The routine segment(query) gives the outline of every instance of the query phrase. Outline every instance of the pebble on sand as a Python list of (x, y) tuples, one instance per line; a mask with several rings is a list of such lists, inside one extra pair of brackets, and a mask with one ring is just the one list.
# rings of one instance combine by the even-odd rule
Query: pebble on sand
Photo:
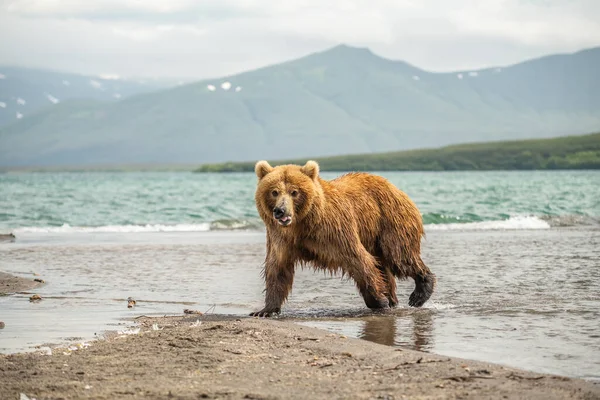
[(128, 308), (132, 308), (136, 305), (136, 301), (131, 297), (128, 297)]

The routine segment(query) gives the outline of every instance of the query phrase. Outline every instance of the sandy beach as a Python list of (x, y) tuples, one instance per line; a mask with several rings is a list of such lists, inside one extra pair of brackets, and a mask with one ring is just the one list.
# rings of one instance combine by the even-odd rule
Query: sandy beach
[(391, 347), (299, 325), (286, 321), (213, 315), (153, 318), (141, 317), (136, 320), (141, 331), (134, 334), (112, 334), (79, 350), (54, 349), (52, 354), (26, 353), (0, 356), (0, 398), (17, 399), (21, 393), (36, 399), (82, 398), (99, 399), (171, 398), (180, 399), (215, 398), (240, 399), (324, 399), (345, 398), (368, 399), (434, 398), (539, 399), (600, 399), (600, 386), (583, 380), (533, 373), (502, 366)]

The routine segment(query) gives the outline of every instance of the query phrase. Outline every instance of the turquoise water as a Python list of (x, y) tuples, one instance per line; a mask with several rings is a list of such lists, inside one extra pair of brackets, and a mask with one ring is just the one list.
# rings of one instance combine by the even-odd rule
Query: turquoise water
[[(428, 233), (423, 243), (423, 259), (439, 279), (435, 294), (422, 309), (409, 308), (406, 302), (414, 284), (410, 279), (398, 284), (399, 307), (387, 316), (370, 314), (352, 282), (306, 269), (296, 271), (292, 293), (282, 310), (284, 318), (388, 345), (511, 365), (536, 371), (600, 380), (600, 172), (585, 171), (521, 172), (382, 173), (413, 198), (422, 212)], [(184, 308), (243, 316), (263, 306), (264, 297), (261, 273), (265, 255), (265, 236), (254, 206), (255, 175), (251, 174), (131, 173), (92, 173), (25, 173), (0, 175), (0, 233), (15, 232), (16, 242), (0, 242), (0, 271), (31, 279), (41, 277), (47, 283), (34, 291), (44, 299), (38, 303), (29, 303), (29, 292), (0, 297), (0, 318), (7, 326), (0, 331), (0, 352), (24, 351), (45, 343), (81, 342), (96, 338), (105, 330), (123, 330), (135, 315), (181, 314)], [(136, 308), (127, 309), (127, 297), (137, 299)], [(339, 174), (323, 174), (329, 179)]]
[[(199, 231), (212, 229), (257, 228), (261, 226), (254, 204), (255, 176), (251, 173), (227, 174), (197, 174), (181, 172), (143, 173), (121, 173), (83, 172), (79, 173), (20, 173), (0, 175), (0, 231), (33, 231), (37, 229), (53, 231)], [(411, 172), (407, 173), (395, 172), (380, 173), (412, 197), (422, 211), (425, 224), (436, 224), (438, 229), (468, 228), (493, 229), (545, 228), (560, 225), (597, 224), (600, 216), (600, 171), (524, 171), (520, 172)], [(335, 178), (338, 173), (323, 173), (324, 178)]]

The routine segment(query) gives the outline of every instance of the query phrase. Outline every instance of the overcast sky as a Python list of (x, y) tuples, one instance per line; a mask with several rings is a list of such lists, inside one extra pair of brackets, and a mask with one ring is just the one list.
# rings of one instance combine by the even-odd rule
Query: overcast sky
[(461, 70), (509, 64), (551, 53), (568, 52), (600, 45), (600, 0), (236, 0), (0, 0), (0, 64), (40, 67), (90, 74), (116, 74), (124, 76), (216, 77), (291, 59), (341, 43), (368, 48), (385, 58), (400, 59), (425, 69), (435, 71)]

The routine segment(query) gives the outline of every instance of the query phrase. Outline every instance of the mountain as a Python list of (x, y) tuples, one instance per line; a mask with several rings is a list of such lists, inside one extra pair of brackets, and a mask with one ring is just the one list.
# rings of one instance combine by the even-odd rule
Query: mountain
[(341, 45), (300, 59), (236, 75), (133, 96), (117, 102), (62, 102), (30, 116), (0, 130), (0, 166), (86, 165), (95, 164), (202, 163), (264, 159), (280, 159), (401, 150), (470, 142), (550, 137), (597, 131), (600, 126), (600, 47), (571, 54), (548, 56), (507, 67), (449, 73), (431, 73), (403, 62), (381, 58), (368, 50)]
[(4, 66), (0, 66), (0, 126), (6, 125), (28, 116), (59, 102), (74, 99), (91, 99), (107, 101), (114, 101), (134, 95), (164, 88), (175, 84), (169, 82), (142, 80), (135, 81), (120, 79), (113, 77), (97, 77), (37, 69)]

